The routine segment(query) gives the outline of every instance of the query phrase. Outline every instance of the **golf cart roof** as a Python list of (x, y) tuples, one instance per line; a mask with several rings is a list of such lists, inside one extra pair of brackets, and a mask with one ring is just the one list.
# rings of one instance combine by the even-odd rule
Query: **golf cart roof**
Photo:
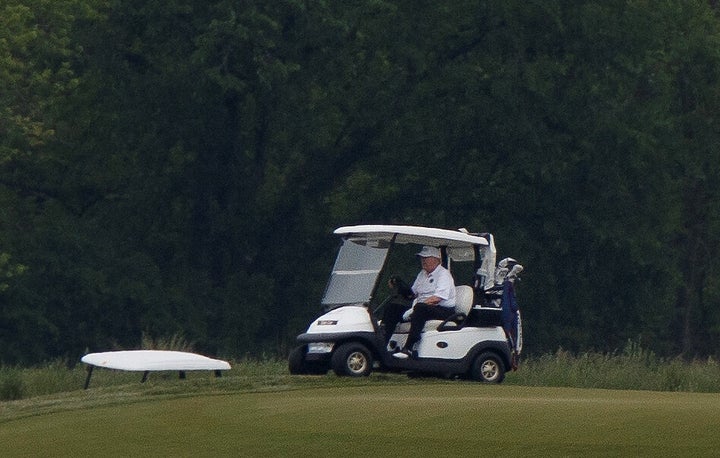
[(467, 247), (474, 245), (486, 246), (490, 243), (485, 237), (474, 235), (462, 230), (452, 230), (414, 226), (392, 225), (359, 225), (355, 226), (346, 226), (336, 229), (333, 233), (352, 239), (368, 239), (389, 241), (395, 236), (395, 243), (404, 244), (414, 244), (456, 248)]
[(442, 248), (446, 257), (442, 262), (451, 270), (451, 262), (474, 262), (477, 278), (482, 279), (480, 286), (491, 285), (494, 277), (495, 249), (492, 234), (474, 235), (464, 230), (452, 230), (412, 226), (392, 225), (358, 225), (340, 227), (333, 232), (343, 237), (343, 244), (338, 253), (322, 303), (326, 306), (360, 303), (369, 303), (377, 289), (378, 281), (385, 266), (388, 254), (394, 245), (428, 245)]

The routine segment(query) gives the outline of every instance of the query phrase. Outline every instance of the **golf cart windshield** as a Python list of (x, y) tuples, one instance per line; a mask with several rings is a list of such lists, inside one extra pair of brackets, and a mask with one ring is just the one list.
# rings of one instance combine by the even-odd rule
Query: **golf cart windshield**
[(379, 247), (356, 243), (350, 240), (345, 240), (339, 252), (328, 284), (322, 302), (324, 306), (359, 303), (368, 303), (371, 299), (374, 288), (386, 258), (388, 247)]

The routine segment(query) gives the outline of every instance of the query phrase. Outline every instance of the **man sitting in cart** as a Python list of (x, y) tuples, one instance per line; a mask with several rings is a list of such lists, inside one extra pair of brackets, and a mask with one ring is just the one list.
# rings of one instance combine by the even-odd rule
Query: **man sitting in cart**
[[(453, 278), (449, 271), (441, 265), (441, 253), (439, 248), (428, 246), (424, 246), (418, 254), (421, 260), (422, 269), (418, 274), (411, 288), (414, 299), (414, 304), (405, 317), (409, 314), (410, 324), (410, 329), (405, 346), (392, 355), (396, 358), (403, 359), (411, 358), (413, 346), (420, 339), (423, 328), (426, 321), (436, 319), (444, 320), (454, 313), (455, 301), (455, 286)], [(396, 323), (386, 323), (386, 332), (391, 335)]]

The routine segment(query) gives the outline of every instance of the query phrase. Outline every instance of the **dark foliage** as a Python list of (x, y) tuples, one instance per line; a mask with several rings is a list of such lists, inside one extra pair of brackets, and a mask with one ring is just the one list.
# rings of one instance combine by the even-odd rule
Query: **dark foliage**
[(527, 270), (518, 294), (524, 311), (527, 351), (580, 350), (613, 351), (632, 338), (662, 355), (719, 355), (720, 327), (718, 270), (720, 194), (719, 176), (720, 22), (712, 2), (538, 1), (303, 1), (227, 1), (5, 0), (0, 11), (0, 363), (30, 363), (57, 356), (75, 358), (84, 352), (138, 346), (142, 338), (183, 334), (203, 352), (224, 355), (283, 353), (315, 314), (337, 243), (330, 233), (335, 226), (359, 223), (401, 223), (494, 232), (501, 254), (520, 258)]

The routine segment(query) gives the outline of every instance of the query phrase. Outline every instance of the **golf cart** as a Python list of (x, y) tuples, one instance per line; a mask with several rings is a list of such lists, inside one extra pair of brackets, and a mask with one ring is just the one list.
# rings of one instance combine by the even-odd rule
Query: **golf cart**
[[(484, 382), (501, 383), (507, 370), (516, 369), (522, 346), (520, 314), (515, 301), (513, 284), (522, 267), (509, 257), (495, 266), (496, 252), (492, 235), (423, 227), (386, 225), (362, 225), (337, 228), (334, 232), (343, 239), (322, 302), (324, 314), (311, 323), (307, 331), (296, 338), (300, 345), (289, 354), (289, 369), (291, 374), (324, 374), (331, 369), (339, 376), (368, 376), (373, 370), (468, 378)], [(415, 344), (412, 358), (396, 359), (392, 354), (403, 346), (408, 336), (410, 322), (400, 322), (387, 342), (381, 311), (388, 302), (399, 298), (391, 289), (384, 301), (374, 302), (375, 295), (383, 289), (391, 276), (390, 271), (404, 265), (416, 273), (419, 265), (412, 258), (423, 245), (438, 247), (442, 254), (441, 264), (452, 272), (456, 286), (455, 313), (446, 320), (430, 320), (425, 323), (420, 341)]]

